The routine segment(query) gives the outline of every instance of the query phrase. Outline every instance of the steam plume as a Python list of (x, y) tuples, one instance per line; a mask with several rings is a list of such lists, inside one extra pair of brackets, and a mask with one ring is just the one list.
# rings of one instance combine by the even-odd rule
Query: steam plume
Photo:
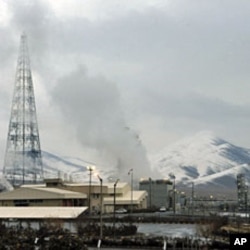
[(84, 147), (95, 149), (99, 158), (103, 161), (103, 165), (109, 165), (114, 167), (119, 175), (125, 177), (129, 169), (133, 168), (135, 177), (140, 177), (143, 173), (143, 176), (152, 174), (150, 169), (145, 150), (140, 140), (139, 136), (128, 127), (124, 118), (119, 99), (119, 92), (115, 84), (106, 80), (103, 76), (92, 77), (88, 76), (85, 68), (80, 65), (75, 71), (59, 80), (59, 82), (53, 93), (54, 99), (62, 110), (65, 117), (76, 129), (77, 136)]

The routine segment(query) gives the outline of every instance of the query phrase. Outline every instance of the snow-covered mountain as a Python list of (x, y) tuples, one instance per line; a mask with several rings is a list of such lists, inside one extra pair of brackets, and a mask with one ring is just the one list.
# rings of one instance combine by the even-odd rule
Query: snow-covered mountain
[[(236, 177), (238, 173), (244, 173), (249, 183), (250, 171), (250, 149), (239, 147), (232, 144), (223, 139), (216, 137), (212, 132), (201, 132), (191, 137), (187, 138), (167, 147), (157, 154), (150, 157), (150, 162), (153, 169), (160, 173), (159, 178), (169, 178), (169, 174), (173, 173), (176, 178), (176, 184), (190, 187), (191, 182), (204, 189), (236, 190)], [(43, 151), (43, 162), (45, 178), (58, 177), (67, 180), (72, 180), (76, 182), (87, 182), (89, 179), (89, 173), (87, 169), (87, 165), (96, 165), (92, 163), (79, 158), (61, 156)], [(97, 169), (95, 171), (106, 181), (113, 176), (117, 176), (117, 168), (113, 167), (102, 166), (97, 164)], [(98, 178), (93, 175), (92, 182), (98, 182)], [(0, 178), (0, 183), (4, 182)], [(143, 176), (143, 168), (141, 173)]]
[(44, 151), (43, 150), (42, 154), (44, 174), (45, 178), (55, 178), (59, 177), (65, 180), (70, 180), (76, 182), (87, 182), (89, 179), (89, 172), (87, 168), (89, 166), (95, 166), (96, 168), (93, 174), (92, 182), (98, 181), (98, 177), (94, 175), (100, 175), (104, 180), (114, 175), (115, 171), (114, 169), (102, 166), (98, 164), (97, 167), (95, 163), (84, 160), (80, 158), (69, 157), (65, 156), (61, 156)]
[[(159, 178), (169, 178), (169, 174), (173, 173), (176, 178), (176, 183), (189, 186), (192, 181), (197, 186), (209, 187), (210, 188), (236, 189), (236, 177), (238, 173), (244, 173), (248, 179), (250, 176), (250, 149), (248, 149), (236, 146), (216, 136), (211, 132), (200, 132), (191, 137), (185, 138), (178, 142), (167, 147), (157, 154), (150, 157), (150, 162), (153, 169), (160, 173)], [(59, 176), (63, 178), (70, 178), (76, 181), (87, 181), (89, 177), (87, 166), (93, 164), (79, 158), (65, 157), (60, 157), (47, 152), (43, 152), (43, 160), (45, 172), (47, 177), (55, 176)], [(98, 172), (104, 179), (108, 179), (109, 176), (113, 176), (117, 169), (104, 167), (99, 167)]]
[(250, 175), (250, 149), (248, 149), (236, 146), (216, 136), (211, 132), (204, 131), (188, 138), (186, 138), (164, 149), (159, 153), (152, 156), (150, 160), (153, 168), (158, 170), (163, 176), (168, 177), (171, 172), (176, 176), (176, 182), (180, 184), (189, 184), (192, 182), (196, 185), (205, 186), (227, 188), (236, 188), (236, 175), (239, 173), (244, 173), (248, 178)]
[[(109, 167), (93, 163), (79, 158), (63, 156), (44, 151), (42, 151), (43, 168), (44, 174), (44, 178), (60, 178), (65, 181), (82, 182), (89, 182), (89, 170), (86, 168), (89, 166), (95, 166), (95, 171), (92, 172), (92, 183), (99, 183), (98, 174), (102, 177), (104, 181), (108, 181), (109, 178), (114, 176), (117, 174), (114, 168), (113, 169)], [(13, 189), (12, 185), (6, 180), (4, 176), (0, 172), (0, 192)]]

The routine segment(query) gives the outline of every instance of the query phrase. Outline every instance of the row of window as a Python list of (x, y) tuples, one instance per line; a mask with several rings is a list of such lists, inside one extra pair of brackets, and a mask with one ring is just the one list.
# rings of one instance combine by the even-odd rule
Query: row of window
[(14, 200), (15, 207), (16, 206), (28, 206), (31, 202), (32, 204), (37, 203), (41, 203), (44, 201), (40, 199), (32, 199), (30, 200)]

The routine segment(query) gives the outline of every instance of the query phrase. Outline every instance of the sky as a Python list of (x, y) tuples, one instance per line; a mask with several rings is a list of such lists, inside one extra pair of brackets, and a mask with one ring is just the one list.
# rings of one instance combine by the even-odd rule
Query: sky
[(139, 167), (148, 164), (148, 157), (184, 137), (207, 130), (237, 145), (250, 148), (249, 133), (250, 135), (250, 31), (250, 3), (246, 0), (130, 0), (62, 0), (58, 1), (46, 0), (27, 1), (23, 0), (0, 0), (0, 130), (0, 156), (3, 162), (6, 142), (20, 37), (23, 31), (27, 34), (36, 102), (41, 144), (43, 150), (64, 155), (81, 158), (104, 165), (115, 165), (119, 168)]

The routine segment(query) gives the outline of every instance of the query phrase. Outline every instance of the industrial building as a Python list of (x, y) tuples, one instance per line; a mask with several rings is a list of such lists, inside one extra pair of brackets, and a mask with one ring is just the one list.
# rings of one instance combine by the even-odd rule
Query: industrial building
[(115, 182), (102, 183), (102, 187), (99, 183), (91, 183), (91, 185), (88, 183), (65, 183), (62, 188), (73, 191), (78, 192), (84, 193), (88, 195), (88, 203), (90, 207), (90, 211), (93, 213), (99, 212), (101, 207), (101, 197), (103, 198), (102, 201), (103, 212), (108, 213), (113, 212), (114, 206), (114, 195), (115, 197), (115, 209), (123, 208), (127, 210), (131, 209), (131, 206), (133, 206), (133, 210), (139, 209), (143, 209), (147, 208), (147, 192), (142, 190), (131, 190), (131, 186), (126, 182), (117, 182), (115, 186)]
[[(130, 209), (132, 205), (134, 210), (139, 209), (147, 208), (147, 191), (131, 191), (131, 188), (129, 184), (125, 182), (117, 182), (115, 187), (113, 182), (104, 183), (103, 185), (94, 183), (88, 184), (90, 183), (65, 183), (60, 179), (46, 179), (45, 184), (29, 185), (24, 185), (11, 191), (0, 193), (0, 206), (9, 206), (50, 207), (64, 207), (68, 206), (70, 207), (89, 206), (89, 212), (94, 214), (99, 212), (102, 206), (102, 212), (105, 213), (113, 212), (114, 209), (124, 208), (125, 209)], [(114, 197), (116, 203), (114, 207)]]
[(34, 207), (47, 206), (86, 206), (87, 204), (87, 195), (82, 193), (69, 191), (56, 188), (53, 188), (37, 185), (38, 186), (32, 185), (29, 188), (27, 184), (26, 186), (15, 189), (9, 192), (0, 193), (0, 205), (3, 206), (36, 206)]
[(173, 190), (173, 184), (170, 180), (164, 179), (157, 180), (153, 180), (151, 178), (147, 179), (142, 179), (139, 183), (139, 189), (142, 190), (146, 191), (148, 194), (148, 199), (147, 204), (148, 208), (158, 208), (163, 207), (168, 208), (172, 207), (173, 199), (171, 193)]
[(84, 217), (87, 207), (43, 207), (41, 210), (41, 207), (0, 207), (0, 219), (4, 225), (9, 226), (7, 227), (14, 226), (22, 227), (24, 228), (30, 226), (33, 228), (39, 229), (44, 223), (48, 223), (51, 225), (59, 225), (66, 229), (70, 230), (71, 232), (76, 233), (77, 231), (76, 223), (83, 215)]
[(246, 179), (244, 174), (238, 174), (237, 177), (237, 185), (238, 203), (238, 208), (240, 211), (247, 210), (248, 202), (248, 187), (246, 183)]
[[(115, 193), (116, 197), (116, 209), (123, 208), (127, 209), (127, 210), (131, 209), (131, 205), (134, 212), (137, 209), (146, 209), (147, 207), (147, 198), (148, 194), (146, 191), (142, 190), (134, 190), (132, 191), (130, 186), (128, 183), (124, 182), (118, 182), (117, 185)], [(114, 183), (107, 183), (108, 192), (103, 201), (105, 212), (112, 212), (113, 210), (114, 196)]]

